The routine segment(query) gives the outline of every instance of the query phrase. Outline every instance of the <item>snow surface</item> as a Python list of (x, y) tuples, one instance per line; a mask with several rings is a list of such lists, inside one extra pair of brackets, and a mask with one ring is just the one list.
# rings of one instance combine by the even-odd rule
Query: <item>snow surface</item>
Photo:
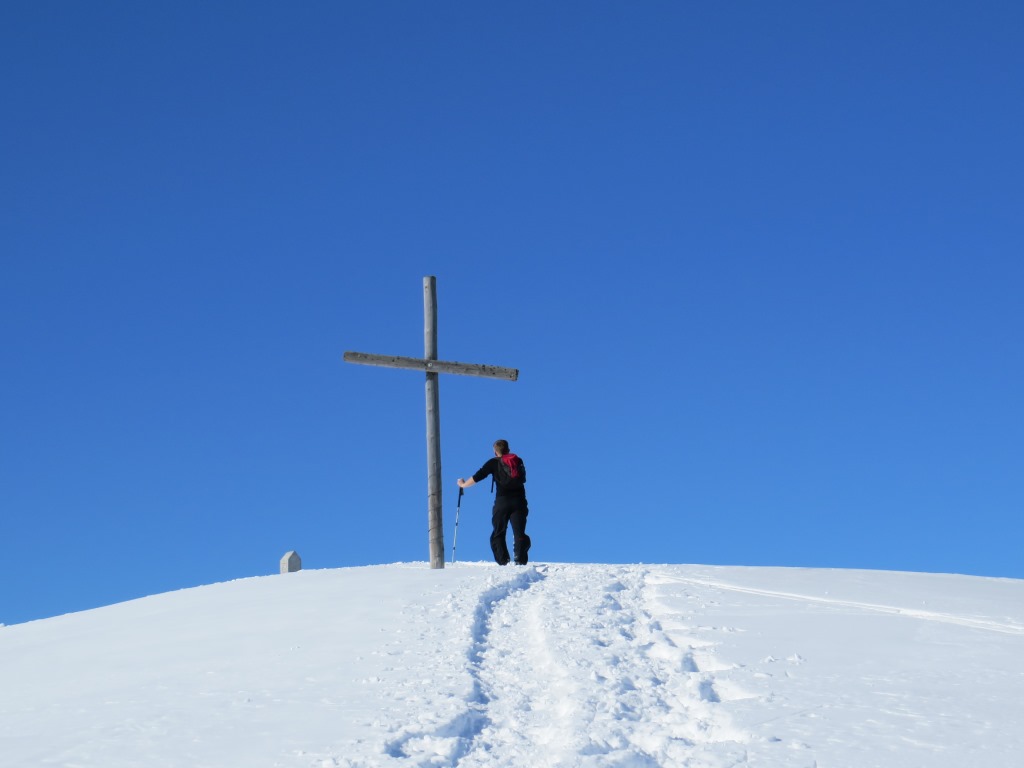
[(160, 595), (82, 613), (0, 628), (0, 766), (237, 768), (371, 766), (731, 766), (956, 768), (1024, 765), (1024, 580), (884, 572), (659, 565), (546, 564), (517, 567), (465, 562), (438, 571), (419, 563), (314, 571), (247, 579)]

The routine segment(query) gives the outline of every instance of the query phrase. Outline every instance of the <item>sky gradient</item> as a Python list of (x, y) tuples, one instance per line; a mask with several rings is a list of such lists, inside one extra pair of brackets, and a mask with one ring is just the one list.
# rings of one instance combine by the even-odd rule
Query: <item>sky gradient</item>
[[(700, 4), (694, 3), (130, 3), (10, 2), (0, 14), (0, 530), (8, 574), (0, 583), (0, 622), (9, 624), (183, 587), (272, 572), (285, 551), (297, 549), (309, 569), (428, 559), (423, 375), (342, 363), (344, 350), (419, 357), (423, 348), (422, 277), (437, 276), (440, 358), (520, 368), (516, 383), (444, 375), (440, 383), (446, 549), (452, 544), (458, 478), (478, 469), (501, 436), (527, 463), (534, 558), (547, 561), (777, 565), (934, 571), (1024, 578), (1020, 544), (1024, 511), (1024, 215), (1024, 9), (1017, 3)], [(490, 496), (481, 485), (466, 492), (459, 517), (458, 559), (488, 560)]]

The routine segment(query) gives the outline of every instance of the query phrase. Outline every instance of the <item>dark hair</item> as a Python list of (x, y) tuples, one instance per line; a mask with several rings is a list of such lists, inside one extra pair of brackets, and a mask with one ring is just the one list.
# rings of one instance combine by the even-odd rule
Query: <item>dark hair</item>
[(508, 441), (503, 439), (499, 439), (494, 442), (494, 448), (498, 451), (500, 455), (504, 455), (510, 452)]

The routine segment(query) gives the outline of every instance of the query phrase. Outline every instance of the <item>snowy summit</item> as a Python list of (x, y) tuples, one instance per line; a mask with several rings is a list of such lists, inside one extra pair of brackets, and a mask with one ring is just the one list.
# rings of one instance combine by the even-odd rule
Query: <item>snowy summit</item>
[(309, 768), (413, 766), (646, 766), (822, 768), (1016, 766), (1024, 753), (1024, 581), (912, 573), (700, 566), (540, 564), (517, 568), (470, 562), (432, 571), (421, 563), (310, 571), (217, 584), (0, 629), (0, 766), (90, 768)]

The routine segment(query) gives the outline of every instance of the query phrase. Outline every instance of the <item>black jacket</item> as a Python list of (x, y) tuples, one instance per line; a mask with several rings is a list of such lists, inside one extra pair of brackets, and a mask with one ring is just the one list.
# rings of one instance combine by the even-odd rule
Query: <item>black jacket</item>
[[(493, 477), (496, 489), (496, 498), (526, 498), (525, 488), (522, 484), (516, 483), (503, 486), (498, 481), (501, 461), (498, 457), (494, 457), (486, 462), (473, 476), (473, 480), (478, 483), (482, 481), (489, 475)], [(523, 484), (526, 480), (525, 473), (525, 466), (523, 466)]]

